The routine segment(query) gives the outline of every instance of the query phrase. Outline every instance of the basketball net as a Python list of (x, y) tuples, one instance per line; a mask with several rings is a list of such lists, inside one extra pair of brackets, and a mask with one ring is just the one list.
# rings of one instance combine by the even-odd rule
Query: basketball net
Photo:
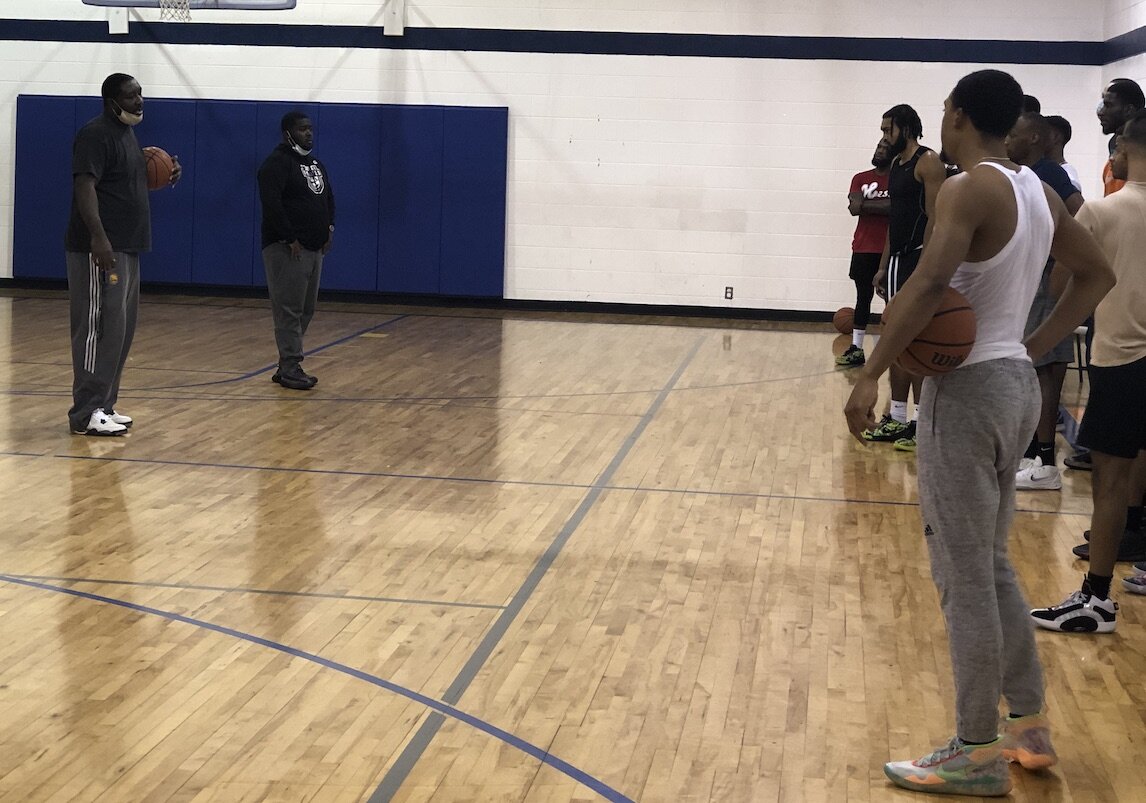
[(191, 17), (189, 5), (189, 0), (160, 0), (160, 10), (161, 8), (160, 20), (182, 21), (190, 21)]

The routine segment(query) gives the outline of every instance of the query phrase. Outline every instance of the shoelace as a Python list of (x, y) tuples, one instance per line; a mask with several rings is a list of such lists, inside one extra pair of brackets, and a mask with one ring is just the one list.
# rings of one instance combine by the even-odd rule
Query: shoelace
[(1081, 589), (1074, 591), (1063, 603), (1056, 607), (1063, 608), (1073, 604), (1078, 604), (1085, 605), (1089, 599), (1090, 595), (1085, 594)]
[(929, 767), (943, 762), (953, 757), (963, 748), (963, 744), (957, 737), (953, 737), (946, 747), (940, 748), (935, 751), (931, 754), (920, 759), (916, 763), (918, 766)]

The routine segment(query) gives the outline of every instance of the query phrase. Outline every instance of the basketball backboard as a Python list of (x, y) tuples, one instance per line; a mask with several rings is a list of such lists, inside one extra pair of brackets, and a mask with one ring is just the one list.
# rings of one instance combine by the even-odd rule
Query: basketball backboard
[[(193, 10), (281, 10), (292, 9), (296, 7), (297, 0), (187, 0), (187, 7)], [(159, 8), (162, 0), (81, 0), (85, 4), (94, 6), (128, 8)]]

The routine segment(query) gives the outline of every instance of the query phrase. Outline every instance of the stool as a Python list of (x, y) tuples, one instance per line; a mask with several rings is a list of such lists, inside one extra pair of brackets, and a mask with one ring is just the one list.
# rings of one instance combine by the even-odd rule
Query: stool
[(1088, 331), (1087, 325), (1079, 325), (1074, 331), (1075, 359), (1075, 363), (1072, 367), (1078, 371), (1080, 384), (1085, 379), (1087, 366), (1085, 348), (1085, 342)]

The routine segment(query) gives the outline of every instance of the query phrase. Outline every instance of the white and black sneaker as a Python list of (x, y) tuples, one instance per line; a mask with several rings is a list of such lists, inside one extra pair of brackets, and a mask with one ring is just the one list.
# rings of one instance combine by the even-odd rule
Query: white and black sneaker
[(101, 409), (96, 409), (91, 415), (85, 427), (73, 429), (74, 434), (93, 436), (118, 436), (127, 433), (127, 427), (114, 421)]
[(1118, 604), (1111, 599), (1101, 599), (1078, 589), (1057, 606), (1032, 609), (1030, 615), (1034, 623), (1041, 628), (1062, 632), (1086, 632), (1109, 633), (1115, 630)]
[(105, 414), (113, 422), (121, 425), (127, 428), (131, 427), (133, 423), (133, 419), (127, 415), (113, 411)]

